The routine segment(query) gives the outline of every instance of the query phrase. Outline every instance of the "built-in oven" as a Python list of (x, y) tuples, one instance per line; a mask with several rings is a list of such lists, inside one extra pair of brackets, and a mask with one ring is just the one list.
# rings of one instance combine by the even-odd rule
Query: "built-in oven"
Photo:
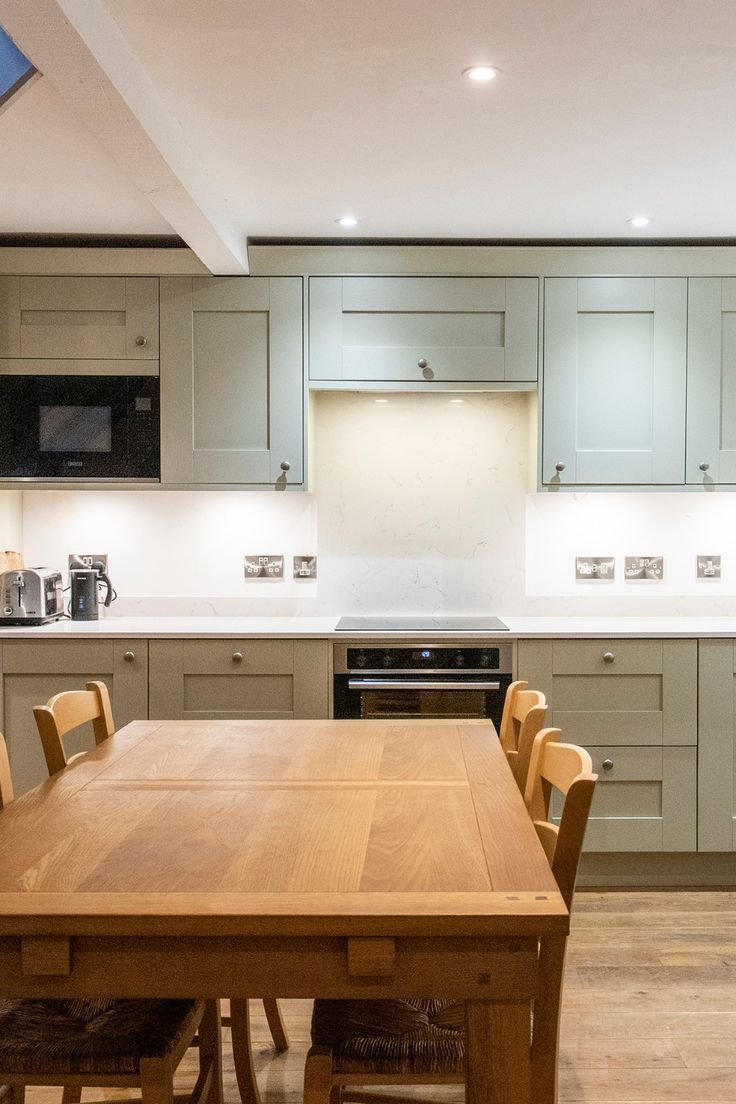
[(158, 481), (160, 476), (159, 378), (154, 376), (112, 376), (0, 375), (0, 479), (88, 480), (99, 481), (135, 480)]
[(383, 719), (387, 718), (448, 719), (489, 718), (499, 727), (506, 690), (512, 679), (512, 645), (507, 642), (485, 642), (479, 645), (461, 642), (377, 642), (372, 641), (334, 644), (334, 717), (340, 718)]

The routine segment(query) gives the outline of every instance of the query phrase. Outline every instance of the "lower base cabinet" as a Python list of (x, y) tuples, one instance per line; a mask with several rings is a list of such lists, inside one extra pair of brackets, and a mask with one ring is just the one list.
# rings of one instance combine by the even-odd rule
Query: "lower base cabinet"
[(699, 686), (699, 747), (698, 751), (699, 827), (698, 850), (708, 852), (727, 852), (736, 850), (736, 642), (732, 639), (707, 639), (700, 641)]
[(687, 640), (519, 640), (518, 677), (528, 680), (530, 686), (545, 692), (549, 706), (547, 725), (562, 728), (563, 738), (588, 748), (599, 780), (587, 829), (585, 850), (589, 852), (666, 852), (697, 850), (697, 695), (698, 661), (697, 641)]
[[(145, 719), (148, 715), (148, 642), (144, 640), (101, 640), (91, 641), (1, 641), (0, 646), (0, 727), (7, 740), (13, 784), (17, 797), (47, 778), (46, 766), (32, 710), (34, 705), (43, 704), (54, 694), (71, 689), (83, 689), (86, 681), (103, 680), (109, 687), (116, 728), (136, 719)], [(68, 755), (95, 747), (91, 724), (72, 732), (64, 741)]]
[(184, 719), (194, 721), (209, 719), (316, 719), (329, 717), (329, 646), (326, 640), (275, 640), (231, 639), (194, 640), (150, 640), (150, 719)]

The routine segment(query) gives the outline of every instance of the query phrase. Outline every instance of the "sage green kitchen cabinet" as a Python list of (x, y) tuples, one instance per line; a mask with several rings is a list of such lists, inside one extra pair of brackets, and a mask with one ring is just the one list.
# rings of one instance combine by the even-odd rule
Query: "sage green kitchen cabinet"
[(698, 765), (699, 811), (698, 850), (725, 852), (736, 849), (736, 642), (732, 639), (704, 639), (699, 643), (699, 707), (700, 721)]
[(588, 748), (600, 777), (586, 837), (586, 851), (694, 851), (696, 847), (697, 812), (697, 696), (698, 660), (696, 640), (597, 639), (593, 640), (519, 640), (518, 675), (546, 694), (549, 707), (547, 725), (562, 729), (563, 739)]
[(0, 372), (11, 374), (157, 374), (159, 350), (159, 281), (157, 277), (45, 276), (0, 276)]
[(303, 481), (304, 413), (303, 344), (303, 286), (301, 277), (169, 277), (161, 279), (161, 480), (166, 484), (302, 485)]
[(736, 484), (736, 278), (694, 278), (689, 280), (689, 294), (686, 482), (707, 486), (715, 483)]
[[(47, 778), (47, 770), (32, 710), (34, 705), (43, 704), (53, 695), (71, 689), (83, 689), (87, 681), (100, 680), (106, 683), (110, 691), (116, 729), (135, 719), (145, 719), (148, 715), (148, 642), (144, 640), (24, 640), (0, 642), (0, 728), (6, 737), (15, 792), (19, 795)], [(65, 737), (65, 747), (69, 755), (95, 747), (92, 725), (86, 725)]]
[(535, 382), (537, 378), (538, 279), (530, 278), (448, 277), (343, 277), (311, 277), (309, 282), (310, 358), (310, 382), (411, 384), (431, 390), (433, 383)]
[(317, 719), (329, 717), (329, 643), (324, 640), (183, 639), (183, 640), (150, 640), (150, 717), (161, 719)]
[(541, 482), (547, 486), (683, 484), (685, 477), (685, 434), (687, 330), (687, 280), (683, 278), (586, 277), (545, 279), (544, 293), (543, 413)]

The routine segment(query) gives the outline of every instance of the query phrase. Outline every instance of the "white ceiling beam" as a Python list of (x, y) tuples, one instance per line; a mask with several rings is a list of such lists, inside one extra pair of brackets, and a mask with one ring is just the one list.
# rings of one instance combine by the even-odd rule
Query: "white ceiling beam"
[(248, 271), (247, 234), (227, 216), (227, 205), (187, 142), (181, 119), (165, 104), (158, 89), (102, 2), (85, 0), (0, 0), (0, 22), (26, 55), (90, 129), (124, 173), (134, 183), (213, 274), (242, 274)]

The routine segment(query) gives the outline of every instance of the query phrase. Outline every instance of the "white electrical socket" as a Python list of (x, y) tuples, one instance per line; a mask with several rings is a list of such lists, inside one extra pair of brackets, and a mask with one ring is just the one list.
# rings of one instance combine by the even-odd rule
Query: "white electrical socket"
[(101, 562), (104, 566), (105, 573), (107, 573), (108, 563), (108, 558), (107, 554), (79, 554), (70, 554), (68, 558), (68, 567), (70, 571), (73, 566), (73, 561), (80, 559), (84, 562), (87, 567), (91, 567), (92, 562)]

